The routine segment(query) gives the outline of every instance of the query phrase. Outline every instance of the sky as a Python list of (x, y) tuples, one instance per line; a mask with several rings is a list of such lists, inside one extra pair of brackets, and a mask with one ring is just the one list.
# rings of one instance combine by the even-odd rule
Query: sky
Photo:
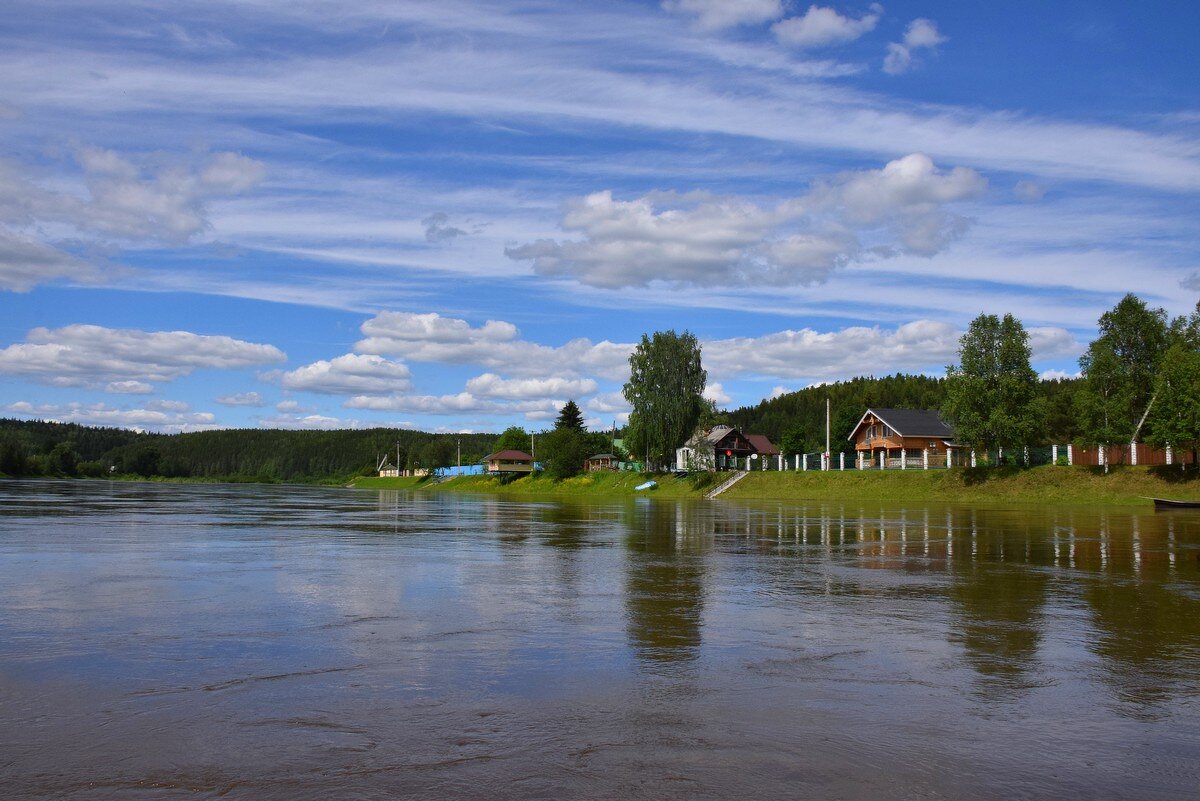
[(1099, 315), (1129, 291), (1177, 316), (1200, 298), (1200, 100), (1194, 51), (1200, 8), (1189, 2), (898, 2), (820, 5), (784, 0), (524, 0), (153, 2), (7, 0), (0, 38), (0, 415), (174, 432), (230, 427), (337, 428), (391, 426), (446, 432), (548, 427), (565, 400), (576, 399), (593, 429), (624, 421), (628, 355), (645, 332), (688, 329), (700, 339), (710, 398), (727, 409), (836, 379), (901, 372), (943, 374), (969, 321), (981, 313), (1017, 315), (1029, 330), (1035, 368), (1048, 377), (1074, 375)]

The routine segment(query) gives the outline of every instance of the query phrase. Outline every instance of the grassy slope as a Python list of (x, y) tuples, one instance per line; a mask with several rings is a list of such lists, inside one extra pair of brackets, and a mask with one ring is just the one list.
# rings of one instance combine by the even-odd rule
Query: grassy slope
[[(1190, 471), (1186, 482), (1177, 471), (1160, 468), (1117, 467), (1106, 476), (1099, 469), (1044, 466), (1023, 471), (1013, 468), (989, 471), (939, 470), (879, 471), (752, 473), (720, 497), (734, 499), (810, 500), (948, 501), (953, 502), (1146, 505), (1146, 497), (1200, 498), (1200, 482), (1195, 471)], [(597, 473), (557, 482), (545, 477), (525, 477), (504, 485), (488, 476), (465, 477), (435, 484), (421, 479), (358, 479), (354, 486), (365, 488), (420, 489), (443, 492), (476, 492), (526, 498), (643, 496), (673, 498), (702, 497), (707, 488), (695, 489), (690, 481), (657, 475), (658, 488), (638, 493), (632, 488), (646, 479), (643, 475), (628, 473)]]
[(1146, 505), (1146, 497), (1200, 498), (1200, 481), (1195, 470), (1190, 471), (1185, 482), (1177, 469), (1126, 467), (1115, 468), (1107, 475), (1094, 468), (1044, 466), (1026, 470), (1011, 468), (996, 470), (930, 470), (819, 473), (815, 471), (777, 474), (765, 473), (751, 474), (720, 497), (727, 498), (841, 500), (933, 501), (1069, 504)]

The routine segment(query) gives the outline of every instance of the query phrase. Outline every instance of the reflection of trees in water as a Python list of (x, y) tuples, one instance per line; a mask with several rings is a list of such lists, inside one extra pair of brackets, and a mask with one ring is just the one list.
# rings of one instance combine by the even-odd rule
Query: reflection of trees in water
[(705, 586), (705, 548), (701, 531), (709, 527), (695, 517), (702, 511), (694, 505), (649, 503), (628, 507), (626, 590), (627, 627), (631, 644), (640, 659), (655, 663), (689, 662), (697, 657), (702, 635), (702, 620)]
[(1082, 596), (1091, 610), (1093, 623), (1098, 630), (1098, 636), (1090, 645), (1091, 649), (1104, 660), (1102, 676), (1122, 701), (1148, 706), (1163, 704), (1182, 692), (1193, 694), (1197, 657), (1200, 652), (1200, 601), (1162, 583), (1144, 580), (1090, 581)]
[(1012, 694), (1023, 692), (1040, 683), (1034, 675), (1040, 666), (1038, 654), (1043, 636), (1045, 606), (1051, 579), (1047, 573), (1030, 567), (1051, 564), (1054, 555), (1046, 542), (1044, 521), (1031, 521), (1029, 515), (996, 510), (971, 510), (950, 520), (952, 546), (948, 557), (953, 578), (947, 595), (957, 619), (949, 638), (963, 647), (967, 660), (977, 673), (979, 693), (996, 701)]

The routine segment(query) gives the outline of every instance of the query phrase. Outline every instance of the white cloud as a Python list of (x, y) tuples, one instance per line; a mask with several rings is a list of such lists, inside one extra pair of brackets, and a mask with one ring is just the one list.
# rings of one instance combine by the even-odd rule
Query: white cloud
[(294, 415), (304, 413), (310, 413), (315, 411), (316, 407), (302, 405), (297, 401), (289, 399), (281, 401), (274, 407), (281, 412)]
[(150, 401), (145, 404), (145, 408), (150, 410), (164, 412), (185, 412), (190, 410), (191, 406), (187, 402), (162, 399)]
[(263, 396), (259, 392), (252, 391), (250, 392), (238, 393), (219, 396), (215, 400), (216, 403), (227, 406), (244, 407), (258, 407), (265, 406), (266, 402)]
[(355, 429), (371, 427), (384, 424), (374, 423), (368, 424), (356, 419), (346, 419), (317, 414), (289, 415), (283, 415), (259, 419), (259, 427), (298, 430), (322, 430)]
[(36, 285), (59, 280), (65, 280), (83, 283), (100, 283), (104, 273), (97, 267), (47, 244), (0, 227), (0, 290), (27, 292)]
[(206, 204), (210, 199), (242, 193), (256, 185), (266, 173), (262, 163), (230, 151), (191, 157), (169, 159), (158, 153), (132, 158), (105, 148), (83, 147), (75, 153), (86, 195), (48, 189), (22, 176), (10, 166), (0, 171), (0, 219), (11, 224), (64, 223), (77, 231), (129, 239), (181, 243), (209, 227)]
[(932, 49), (948, 40), (946, 36), (941, 35), (935, 22), (924, 18), (917, 18), (912, 21), (906, 30), (902, 43), (889, 43), (883, 67), (886, 73), (893, 75), (901, 74), (911, 69), (914, 63), (913, 51), (921, 49)]
[(530, 414), (542, 412), (556, 415), (565, 400), (529, 400), (514, 402), (501, 402), (480, 398), (467, 391), (437, 396), (429, 395), (360, 396), (352, 397), (343, 404), (347, 408), (377, 411), (398, 411), (410, 413), (438, 415), (469, 413), (500, 414)]
[(154, 332), (77, 324), (56, 329), (36, 328), (29, 332), (24, 343), (11, 345), (0, 351), (0, 374), (24, 377), (57, 386), (98, 387), (141, 387), (123, 382), (144, 383), (170, 381), (189, 374), (197, 369), (236, 369), (282, 361), (287, 357), (273, 345), (252, 343), (223, 336), (200, 335), (184, 331)]
[(663, 0), (662, 5), (666, 10), (695, 16), (695, 26), (701, 30), (710, 31), (744, 25), (763, 23), (779, 17), (784, 13), (781, 0)]
[(606, 342), (594, 343), (587, 339), (576, 339), (558, 347), (550, 347), (519, 339), (517, 328), (508, 322), (488, 321), (482, 326), (474, 328), (465, 320), (432, 314), (417, 314), (401, 312), (383, 312), (364, 322), (361, 328), (366, 338), (355, 344), (358, 352), (402, 357), (408, 361), (478, 366), (501, 373), (521, 377), (576, 377), (580, 375), (597, 375), (615, 380), (624, 380), (628, 373), (628, 358), (633, 346)]
[(129, 394), (142, 395), (151, 394), (155, 391), (153, 385), (142, 381), (130, 380), (114, 381), (107, 384), (105, 388), (106, 392), (117, 394)]
[(772, 31), (781, 43), (799, 48), (818, 48), (853, 41), (874, 29), (883, 10), (881, 5), (872, 4), (870, 12), (857, 19), (839, 14), (834, 8), (811, 5), (803, 16), (793, 17), (779, 21), (772, 26)]
[(1038, 377), (1043, 380), (1058, 380), (1079, 378), (1082, 375), (1080, 371), (1070, 372), (1058, 369), (1050, 369), (1041, 372)]
[(578, 398), (595, 392), (598, 385), (594, 379), (573, 379), (556, 377), (544, 378), (505, 379), (493, 373), (486, 373), (467, 380), (466, 391), (478, 397), (512, 400), (526, 400), (546, 398)]
[[(702, 359), (711, 376), (726, 380), (736, 377), (799, 379), (827, 381), (848, 379), (855, 376), (928, 371), (942, 374), (946, 365), (956, 361), (962, 331), (949, 324), (927, 320), (916, 320), (891, 329), (852, 327), (830, 332), (818, 332), (811, 329), (789, 330), (761, 336), (706, 341), (702, 343)], [(1034, 361), (1077, 355), (1083, 347), (1066, 329), (1050, 327), (1032, 327), (1027, 330)]]
[(616, 413), (628, 414), (631, 407), (621, 391), (605, 393), (592, 397), (585, 405), (588, 410), (605, 415)]
[(590, 286), (612, 289), (660, 282), (683, 286), (779, 286), (820, 284), (837, 268), (864, 255), (859, 236), (887, 234), (894, 238), (870, 249), (871, 258), (907, 253), (929, 256), (939, 252), (966, 230), (969, 220), (944, 210), (947, 205), (978, 197), (986, 187), (986, 179), (965, 166), (941, 172), (927, 155), (913, 154), (887, 163), (882, 169), (842, 173), (830, 181), (817, 182), (809, 194), (766, 209), (744, 199), (715, 197), (704, 193), (653, 193), (631, 201), (616, 200), (608, 190), (571, 201), (561, 224), (563, 231), (582, 234), (582, 239), (561, 241), (545, 239), (505, 249), (509, 258), (532, 261), (534, 270), (541, 275), (572, 278)]
[(280, 375), (280, 385), (287, 390), (331, 394), (387, 394), (405, 391), (411, 387), (411, 372), (405, 364), (382, 358), (376, 355), (346, 354), (330, 360), (321, 360)]
[(45, 404), (37, 405), (22, 401), (10, 404), (3, 408), (8, 412), (21, 417), (67, 423), (97, 426), (108, 426), (164, 433), (177, 433), (193, 431), (220, 429), (213, 414), (206, 412), (186, 412), (187, 404), (181, 409), (172, 402), (159, 402), (154, 409), (148, 403), (146, 408), (114, 408), (101, 403), (85, 404), (76, 402), (64, 404)]
[(732, 399), (725, 391), (721, 383), (712, 382), (708, 382), (702, 396), (705, 399), (711, 401), (716, 404), (721, 405), (730, 403)]
[(100, 283), (110, 271), (43, 242), (48, 227), (92, 245), (102, 244), (104, 237), (180, 244), (209, 227), (206, 203), (211, 199), (245, 192), (261, 180), (265, 170), (261, 163), (231, 151), (170, 160), (158, 153), (134, 160), (109, 149), (82, 147), (75, 154), (82, 173), (83, 193), (47, 188), (21, 174), (14, 166), (0, 162), (0, 221), (12, 228), (0, 228), (0, 288), (25, 292), (37, 284), (63, 279), (85, 283)]

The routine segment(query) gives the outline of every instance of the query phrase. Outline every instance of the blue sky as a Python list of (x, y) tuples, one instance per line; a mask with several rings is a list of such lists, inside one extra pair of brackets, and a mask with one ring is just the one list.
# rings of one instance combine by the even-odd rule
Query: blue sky
[(727, 407), (851, 375), (943, 371), (966, 324), (980, 312), (1017, 314), (1029, 329), (1039, 371), (1072, 375), (1099, 315), (1130, 290), (1178, 315), (1200, 297), (1200, 103), (1193, 44), (1200, 14), (1190, 3), (905, 3), (813, 5), (772, 0), (667, 0), (663, 2), (220, 2), (10, 2), (0, 31), (0, 415), (177, 431), (230, 426), (316, 428), (387, 425), (449, 431), (545, 426), (565, 399), (577, 399), (593, 426), (605, 427), (628, 411), (619, 394), (632, 344), (647, 330), (688, 328), (701, 338), (712, 398)]

